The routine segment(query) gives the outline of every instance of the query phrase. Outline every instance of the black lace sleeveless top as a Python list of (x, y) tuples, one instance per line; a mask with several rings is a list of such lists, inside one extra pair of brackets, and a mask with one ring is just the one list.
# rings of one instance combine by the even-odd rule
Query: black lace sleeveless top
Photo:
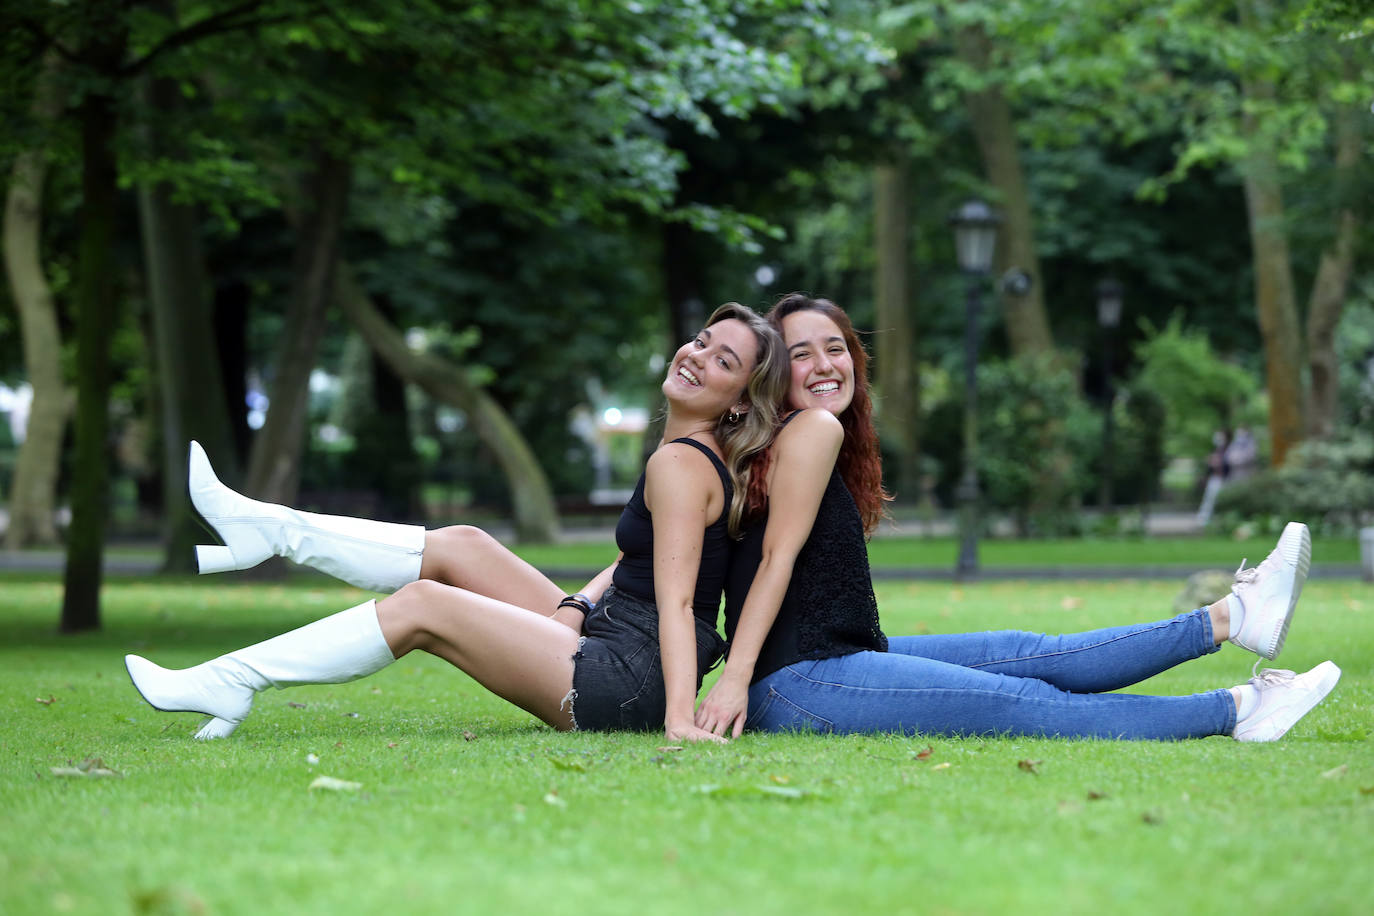
[[(732, 543), (728, 531), (728, 518), (733, 492), (733, 485), (725, 465), (710, 448), (690, 438), (680, 438), (671, 441), (693, 446), (711, 460), (721, 480), (724, 490), (724, 504), (719, 518), (705, 529), (693, 601), (694, 615), (714, 628), (719, 616), (720, 600), (728, 566)], [(622, 512), (616, 528), (616, 543), (623, 556), (613, 574), (613, 583), (618, 590), (649, 602), (655, 602), (653, 566), (653, 528), (651, 514), (644, 500), (645, 475), (641, 474), (631, 498)]]
[[(793, 573), (774, 624), (761, 649), (752, 680), (756, 680), (796, 661), (844, 656), (866, 650), (887, 651), (887, 639), (881, 630), (869, 567), (863, 525), (856, 505), (837, 468), (832, 471), (811, 531), (795, 561)], [(736, 545), (725, 585), (725, 626), (727, 638), (732, 637), (761, 558), (766, 520), (759, 520)]]

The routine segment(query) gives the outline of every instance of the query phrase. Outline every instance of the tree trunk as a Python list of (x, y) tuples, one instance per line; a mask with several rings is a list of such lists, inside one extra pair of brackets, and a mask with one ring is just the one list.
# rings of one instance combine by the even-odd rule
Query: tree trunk
[[(71, 489), (72, 520), (68, 538), (63, 601), (60, 624), (62, 633), (99, 629), (104, 537), (108, 514), (110, 342), (116, 323), (117, 298), (112, 280), (116, 273), (112, 256), (115, 240), (117, 172), (114, 144), (117, 125), (116, 102), (112, 97), (91, 93), (82, 100), (79, 111), (82, 139), (82, 196), (78, 272), (75, 290), (77, 395), (75, 423), (75, 459)], [(116, 27), (101, 33), (91, 56), (103, 73), (112, 73), (122, 57), (124, 34)]]
[(1348, 105), (1335, 116), (1336, 147), (1335, 200), (1340, 201), (1334, 237), (1322, 255), (1309, 299), (1307, 326), (1308, 358), (1311, 384), (1308, 435), (1319, 438), (1329, 437), (1334, 431), (1338, 412), (1339, 376), (1335, 344), (1335, 333), (1348, 294), (1361, 218), (1358, 193), (1354, 188), (1361, 149), (1361, 129), (1364, 113), (1353, 105)]
[(891, 491), (912, 501), (919, 498), (918, 438), (919, 392), (913, 364), (914, 345), (908, 277), (910, 260), (908, 192), (908, 169), (904, 160), (876, 166), (874, 176), (875, 251), (876, 373), (884, 443), (889, 447), (893, 460), (886, 463)]
[(559, 539), (559, 524), (551, 486), (538, 461), (513, 422), (497, 402), (470, 381), (464, 372), (432, 354), (411, 350), (402, 333), (388, 323), (378, 311), (345, 264), (340, 263), (336, 283), (336, 298), (352, 324), (380, 357), (405, 381), (416, 385), (441, 402), (455, 406), (466, 414), (480, 440), (490, 449), (501, 466), (510, 487), (517, 535), (524, 542), (551, 542)]
[[(171, 187), (164, 183), (139, 187), (138, 202), (155, 348), (162, 424), (162, 453), (164, 571), (195, 572), (193, 548), (202, 534), (186, 494), (186, 452), (188, 439), (198, 439), (233, 481), (238, 475), (222, 381), (207, 303), (208, 284), (199, 243), (197, 213), (194, 207), (173, 202)], [(170, 138), (161, 131), (159, 113), (171, 112), (178, 94), (175, 85), (163, 79), (146, 83), (144, 90), (151, 117), (145, 129), (152, 154), (161, 157), (177, 157)]]
[[(43, 187), (47, 168), (46, 151), (35, 149), (18, 153), (13, 165), (4, 218), (4, 258), (12, 294), (21, 327), (25, 372), (33, 394), (25, 438), (19, 447), (9, 504), (9, 523), (5, 538), (6, 549), (58, 543), (54, 514), (62, 437), (71, 408), (71, 394), (64, 388), (61, 361), (61, 339), (52, 292), (44, 275), (40, 253)], [(55, 60), (49, 57), (40, 73), (34, 109), (37, 120), (46, 123), (56, 119), (63, 106), (55, 87)]]
[(673, 352), (701, 328), (710, 311), (702, 298), (701, 279), (697, 249), (700, 242), (694, 229), (683, 222), (669, 222), (662, 226), (662, 261), (669, 308), (669, 353)]
[[(1271, 463), (1281, 467), (1290, 449), (1302, 439), (1301, 341), (1278, 164), (1272, 143), (1253, 113), (1243, 115), (1243, 129), (1251, 147), (1242, 166), (1252, 248), (1256, 310), (1264, 344), (1271, 444)], [(1241, 85), (1246, 99), (1264, 104), (1273, 100), (1276, 89), (1268, 78), (1244, 78)], [(1258, 3), (1242, 0), (1239, 4), (1242, 23), (1252, 28), (1264, 14)]]
[[(1009, 106), (999, 87), (990, 85), (984, 89), (967, 93), (966, 100), (973, 129), (989, 182), (998, 193), (1004, 221), (1000, 231), (995, 261), (996, 274), (1000, 276), (1013, 269), (1025, 271), (1032, 281), (1024, 294), (1000, 289), (1011, 352), (1016, 356), (1052, 351), (1053, 340), (1044, 304), (1040, 267), (1035, 249), (1034, 226), (1027, 189), (1021, 166), (1014, 124)], [(969, 65), (984, 74), (991, 66), (991, 43), (982, 28), (975, 26), (960, 32), (957, 43), (959, 57)]]
[(350, 164), (322, 151), (307, 186), (293, 273), (292, 292), (270, 392), (270, 404), (265, 422), (254, 442), (249, 465), (247, 490), (257, 498), (277, 503), (293, 503), (299, 486), (300, 466), (307, 431), (309, 384), (330, 301), (351, 174)]
[(242, 476), (232, 480), (227, 474), (232, 467), (245, 468), (251, 449), (252, 431), (247, 422), (247, 325), (251, 292), (248, 284), (237, 278), (217, 284), (213, 297), (212, 327), (224, 390), (225, 409), (230, 428), (234, 459), (226, 470), (225, 482), (235, 486), (242, 484)]

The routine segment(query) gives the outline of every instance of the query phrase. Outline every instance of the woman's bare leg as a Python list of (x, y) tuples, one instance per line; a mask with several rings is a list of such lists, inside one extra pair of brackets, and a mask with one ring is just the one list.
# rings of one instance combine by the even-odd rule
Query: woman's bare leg
[(565, 593), (546, 576), (482, 529), (465, 524), (426, 531), (424, 553), (420, 573), (421, 578), (449, 585), (554, 619), (577, 632), (581, 632), (582, 614), (574, 610), (557, 608)]
[(398, 658), (415, 649), (425, 650), (455, 665), (492, 692), (527, 711), (559, 730), (570, 730), (573, 726), (569, 697), (572, 691), (573, 655), (579, 650), (579, 636), (573, 629), (550, 618), (483, 595), (430, 580), (420, 580), (377, 602), (377, 613), (382, 632), (393, 654)]

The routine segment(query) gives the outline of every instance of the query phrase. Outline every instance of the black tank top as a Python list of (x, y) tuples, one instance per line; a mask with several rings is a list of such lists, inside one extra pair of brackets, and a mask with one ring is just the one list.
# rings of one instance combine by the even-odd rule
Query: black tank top
[[(863, 525), (856, 505), (837, 468), (827, 483), (811, 532), (797, 556), (790, 581), (774, 623), (761, 649), (753, 674), (754, 682), (785, 666), (801, 660), (837, 657), (867, 650), (887, 651), (887, 640), (880, 627), (867, 554)], [(767, 519), (760, 520), (746, 532), (733, 553), (725, 589), (725, 628), (728, 639), (732, 637), (761, 559)]]
[[(719, 616), (720, 600), (732, 545), (728, 532), (728, 517), (734, 490), (726, 466), (710, 448), (690, 438), (680, 438), (671, 441), (690, 445), (708, 457), (717, 471), (724, 489), (724, 504), (719, 518), (705, 529), (693, 601), (694, 614), (714, 628)], [(653, 569), (653, 529), (651, 515), (644, 500), (645, 475), (641, 474), (631, 498), (621, 515), (616, 528), (616, 543), (623, 556), (613, 574), (613, 584), (621, 591), (649, 602), (655, 601)]]

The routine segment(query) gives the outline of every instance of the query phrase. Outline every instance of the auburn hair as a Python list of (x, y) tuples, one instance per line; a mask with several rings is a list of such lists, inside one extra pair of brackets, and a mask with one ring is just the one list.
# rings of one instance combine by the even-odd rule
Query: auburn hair
[[(782, 334), (784, 318), (800, 311), (816, 311), (826, 316), (840, 329), (853, 363), (854, 394), (849, 407), (838, 417), (845, 433), (836, 466), (858, 509), (866, 533), (871, 534), (886, 515), (886, 505), (892, 498), (882, 486), (882, 467), (879, 440), (872, 417), (873, 407), (868, 378), (868, 355), (848, 315), (832, 301), (795, 292), (782, 296), (765, 317)], [(746, 509), (751, 515), (762, 511), (767, 501), (767, 478), (772, 459), (772, 445), (755, 456), (753, 472), (748, 482)]]

